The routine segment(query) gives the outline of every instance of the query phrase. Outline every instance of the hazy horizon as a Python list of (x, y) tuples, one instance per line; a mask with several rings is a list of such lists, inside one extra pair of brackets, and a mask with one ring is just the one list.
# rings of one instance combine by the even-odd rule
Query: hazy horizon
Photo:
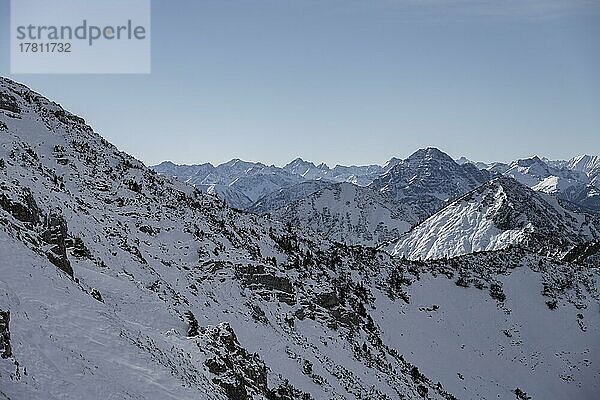
[[(178, 165), (185, 165), (189, 166), (194, 165), (199, 165), (209, 163), (215, 166), (227, 163), (231, 161), (238, 160), (243, 162), (260, 163), (270, 166), (283, 167), (288, 164), (297, 159), (301, 159), (306, 162), (312, 162), (315, 166), (319, 166), (322, 162), (319, 160), (312, 160), (301, 156), (297, 156), (292, 158), (288, 161), (280, 164), (265, 162), (261, 160), (250, 160), (237, 157), (233, 157), (222, 162), (214, 163), (208, 161), (193, 163), (183, 163), (172, 160), (166, 159), (154, 164), (145, 164), (148, 166), (155, 166), (162, 163), (169, 162)], [(519, 160), (532, 158), (536, 156), (543, 160), (545, 158), (551, 161), (567, 161), (573, 158), (581, 156), (597, 156), (600, 154), (592, 153), (588, 153), (574, 154), (570, 157), (561, 159), (557, 159), (549, 158), (544, 155), (537, 154), (533, 154), (529, 156), (506, 160), (500, 160), (484, 161), (470, 158), (463, 156), (455, 156), (439, 148), (437, 149), (447, 154), (456, 161), (463, 157), (474, 163), (481, 162), (486, 164), (501, 163), (508, 163)], [(383, 166), (393, 158), (402, 159), (406, 159), (416, 151), (421, 149), (416, 149), (405, 156), (393, 156), (383, 161), (377, 161), (362, 163), (349, 162), (335, 163), (331, 163), (324, 162), (328, 167), (332, 168), (338, 165), (343, 166), (357, 166), (378, 165)], [(431, 148), (436, 146), (427, 146)]]

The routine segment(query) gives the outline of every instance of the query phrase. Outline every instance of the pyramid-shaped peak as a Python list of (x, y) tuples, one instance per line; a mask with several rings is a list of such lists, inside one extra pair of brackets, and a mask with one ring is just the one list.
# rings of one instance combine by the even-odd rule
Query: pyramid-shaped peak
[(434, 147), (427, 147), (429, 148), (420, 149), (415, 152), (409, 156), (408, 161), (418, 160), (438, 160), (455, 163), (455, 161), (449, 155)]

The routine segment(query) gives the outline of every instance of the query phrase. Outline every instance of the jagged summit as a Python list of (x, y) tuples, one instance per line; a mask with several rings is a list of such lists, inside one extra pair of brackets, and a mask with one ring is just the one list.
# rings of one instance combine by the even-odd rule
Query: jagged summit
[(455, 161), (447, 154), (437, 148), (433, 147), (429, 147), (421, 149), (416, 151), (408, 157), (407, 161), (418, 160), (425, 160), (429, 159), (438, 160), (442, 162), (447, 162), (454, 163)]
[(571, 158), (567, 163), (571, 169), (578, 170), (586, 172), (589, 172), (596, 168), (600, 167), (600, 156), (596, 155), (589, 155), (585, 154), (581, 155)]
[(383, 166), (383, 171), (384, 173), (388, 171), (400, 162), (402, 161), (402, 159), (394, 157), (391, 158), (391, 159), (386, 162)]
[(517, 165), (524, 167), (530, 167), (534, 165), (543, 166), (547, 165), (537, 156), (533, 156), (533, 157), (525, 159), (520, 159), (516, 161)]
[(305, 161), (301, 158), (296, 158), (296, 159), (287, 164), (283, 168), (283, 170), (291, 173), (299, 175), (308, 179), (311, 179), (311, 175), (313, 170), (317, 168), (314, 163)]
[(458, 197), (486, 182), (491, 176), (490, 172), (478, 170), (475, 166), (469, 164), (459, 165), (448, 155), (435, 148), (427, 148), (415, 152), (407, 159), (399, 163), (382, 176), (374, 180), (370, 187), (387, 194), (397, 201), (415, 206), (421, 216), (427, 216), (441, 208), (448, 200)]

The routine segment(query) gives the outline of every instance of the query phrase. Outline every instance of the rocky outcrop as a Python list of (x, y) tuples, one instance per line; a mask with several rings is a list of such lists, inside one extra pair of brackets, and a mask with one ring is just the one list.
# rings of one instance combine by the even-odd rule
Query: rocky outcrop
[(5, 193), (0, 193), (0, 207), (6, 211), (19, 221), (34, 224), (38, 224), (40, 220), (40, 211), (34, 198), (30, 190), (24, 189), (20, 194), (18, 199), (11, 198)]
[(10, 333), (9, 329), (10, 315), (10, 311), (4, 311), (0, 310), (0, 357), (4, 358), (8, 358), (12, 356), (12, 353), (10, 341)]
[(197, 319), (191, 311), (188, 311), (184, 313), (185, 317), (188, 322), (187, 336), (190, 337), (195, 337), (199, 335)]
[(239, 277), (245, 286), (257, 291), (263, 298), (269, 299), (273, 295), (279, 300), (291, 305), (296, 303), (294, 288), (290, 280), (284, 276), (278, 276), (273, 272), (269, 271), (264, 265), (248, 265), (236, 267), (236, 272)]
[[(68, 233), (67, 224), (63, 216), (53, 213), (46, 215), (41, 211), (30, 189), (4, 184), (0, 184), (0, 208), (8, 213), (16, 220), (23, 224), (26, 229), (36, 236), (38, 232), (42, 243), (51, 245), (48, 251), (44, 248), (42, 251), (54, 265), (73, 278), (73, 271), (67, 256), (67, 242), (73, 247), (73, 240), (69, 240)], [(88, 252), (80, 238), (75, 243), (80, 251), (76, 254), (89, 255), (89, 250)], [(35, 241), (35, 245), (40, 244)]]
[(63, 217), (57, 214), (52, 213), (45, 218), (44, 225), (45, 229), (42, 234), (42, 239), (47, 243), (53, 245), (50, 250), (46, 254), (49, 260), (57, 267), (73, 278), (73, 270), (67, 257), (66, 248), (66, 242), (68, 233), (67, 224)]
[(250, 353), (240, 345), (233, 329), (228, 323), (222, 323), (216, 326), (208, 328), (203, 332), (208, 346), (215, 356), (207, 360), (205, 364), (210, 373), (214, 375), (213, 382), (223, 389), (228, 399), (233, 400), (252, 400), (258, 396), (271, 400), (292, 400), (296, 399), (309, 400), (310, 396), (293, 387), (287, 382), (270, 389), (267, 384), (267, 376), (268, 368), (256, 353)]
[(21, 110), (19, 106), (15, 97), (6, 92), (0, 92), (0, 108), (1, 110), (5, 110), (18, 114), (20, 114)]

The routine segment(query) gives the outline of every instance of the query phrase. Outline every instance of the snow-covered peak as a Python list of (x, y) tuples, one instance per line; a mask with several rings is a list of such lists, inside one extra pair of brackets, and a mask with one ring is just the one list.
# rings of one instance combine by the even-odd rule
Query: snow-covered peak
[(490, 171), (504, 175), (515, 179), (521, 183), (537, 191), (554, 195), (564, 201), (572, 208), (587, 210), (595, 212), (599, 211), (600, 198), (596, 194), (591, 181), (584, 171), (579, 171), (575, 169), (569, 169), (566, 165), (556, 162), (548, 162), (536, 156), (531, 158), (517, 160), (509, 164), (498, 164), (489, 168)]
[(385, 163), (383, 167), (383, 172), (387, 172), (388, 171), (396, 165), (402, 161), (402, 159), (394, 157), (393, 157)]
[(380, 177), (374, 180), (370, 186), (375, 189), (387, 194), (397, 201), (414, 205), (422, 217), (430, 215), (443, 206), (446, 201), (462, 195), (489, 180), (491, 174), (487, 171), (481, 171), (471, 164), (459, 165), (448, 155), (435, 148), (420, 149), (407, 159), (399, 163)]
[(565, 165), (565, 167), (574, 171), (585, 173), (590, 179), (590, 183), (596, 186), (596, 187), (600, 187), (600, 156), (594, 155), (582, 155), (573, 158), (568, 161)]
[(297, 158), (286, 165), (282, 168), (284, 170), (297, 175), (304, 176), (316, 168), (315, 164), (311, 162), (306, 161), (301, 158)]
[(417, 163), (429, 160), (436, 160), (442, 163), (455, 163), (453, 159), (449, 155), (434, 147), (427, 147), (429, 148), (420, 149), (411, 154), (405, 162), (415, 162)]
[(515, 162), (518, 165), (522, 167), (526, 167), (531, 168), (532, 166), (536, 166), (539, 168), (543, 168), (548, 166), (537, 156), (533, 156), (533, 157), (525, 159), (520, 159)]
[(467, 158), (463, 156), (461, 156), (461, 157), (455, 160), (459, 165), (462, 165), (468, 163), (474, 164), (474, 162)]
[(394, 248), (393, 253), (411, 259), (431, 259), (456, 256), (481, 251), (499, 250), (512, 245), (526, 245), (532, 248), (551, 253), (566, 252), (572, 245), (597, 239), (600, 233), (587, 216), (571, 212), (561, 207), (555, 199), (535, 192), (512, 178), (498, 177), (476, 189), (450, 204), (418, 225), (403, 237)]
[(600, 167), (600, 156), (592, 155), (581, 155), (571, 158), (567, 163), (567, 167), (570, 169), (583, 172), (588, 173)]

